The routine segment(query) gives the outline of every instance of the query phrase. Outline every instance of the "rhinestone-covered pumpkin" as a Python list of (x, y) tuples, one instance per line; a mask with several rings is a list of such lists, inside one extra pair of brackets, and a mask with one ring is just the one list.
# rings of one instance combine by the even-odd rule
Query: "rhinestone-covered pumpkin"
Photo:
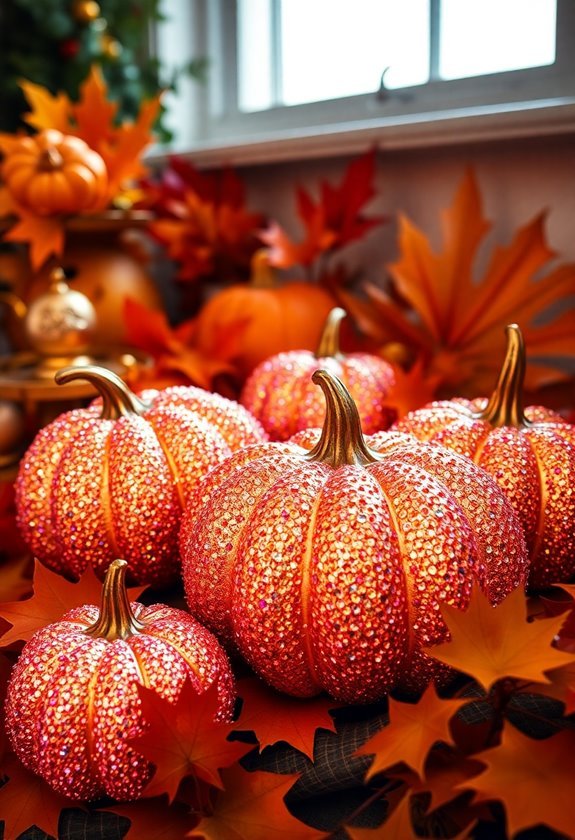
[(34, 556), (51, 569), (68, 577), (77, 577), (90, 564), (101, 578), (113, 558), (123, 556), (129, 563), (131, 581), (160, 585), (175, 581), (179, 575), (178, 533), (183, 505), (200, 477), (238, 448), (267, 438), (258, 422), (239, 404), (195, 387), (178, 386), (159, 391), (148, 390), (136, 397), (116, 374), (102, 367), (70, 367), (55, 375), (61, 385), (81, 378), (91, 381), (102, 396), (89, 407), (68, 411), (40, 430), (22, 460), (16, 483), (17, 519), (23, 536)]
[(539, 406), (523, 407), (523, 385), (526, 365), (524, 344), (520, 328), (513, 323), (507, 327), (507, 351), (497, 384), (490, 399), (439, 401), (407, 414), (395, 427), (418, 437), (450, 448), (469, 457), (492, 475), (515, 508), (523, 525), (530, 558), (529, 584), (531, 588), (540, 588), (571, 578), (575, 573), (575, 427), (550, 410)]
[(259, 420), (271, 439), (285, 441), (298, 432), (311, 427), (321, 427), (325, 416), (325, 402), (321, 392), (312, 382), (312, 373), (318, 369), (326, 369), (344, 382), (356, 404), (364, 433), (369, 434), (389, 427), (395, 418), (395, 411), (385, 405), (385, 399), (394, 385), (395, 378), (392, 366), (380, 357), (366, 353), (342, 353), (339, 344), (340, 324), (347, 312), (336, 306), (327, 318), (317, 351), (299, 350), (279, 353), (259, 364), (248, 379), (241, 393), (240, 402)]
[(491, 477), (462, 456), (398, 433), (381, 432), (364, 440), (355, 404), (341, 381), (324, 370), (313, 374), (326, 396), (326, 419), (321, 433), (301, 432), (300, 439), (318, 441), (311, 450), (290, 442), (255, 445), (239, 452), (211, 472), (198, 487), (184, 513), (181, 535), (182, 566), (187, 602), (192, 613), (232, 647), (237, 647), (253, 668), (276, 689), (298, 696), (312, 696), (323, 690), (346, 702), (372, 702), (400, 682), (420, 687), (437, 671), (420, 648), (446, 639), (447, 630), (440, 613), (441, 602), (465, 608), (476, 580), (494, 605), (525, 580), (527, 561), (522, 529), (509, 502)]
[(75, 800), (95, 800), (105, 795), (120, 800), (138, 799), (153, 771), (149, 762), (127, 742), (142, 733), (145, 727), (137, 688), (138, 684), (147, 686), (169, 701), (176, 701), (186, 677), (199, 693), (215, 683), (219, 700), (218, 718), (231, 719), (235, 698), (234, 681), (227, 656), (213, 635), (186, 612), (160, 604), (148, 606), (128, 601), (124, 580), (126, 562), (116, 559), (110, 566), (104, 582), (101, 607), (88, 605), (70, 610), (61, 620), (42, 629), (25, 645), (10, 678), (5, 706), (7, 730), (13, 749), (25, 766), (39, 775), (56, 791)]

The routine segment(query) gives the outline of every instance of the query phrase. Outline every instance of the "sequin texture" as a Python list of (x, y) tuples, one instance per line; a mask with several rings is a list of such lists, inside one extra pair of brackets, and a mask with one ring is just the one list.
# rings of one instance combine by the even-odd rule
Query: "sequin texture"
[(185, 612), (169, 607), (132, 604), (134, 614), (145, 626), (141, 633), (113, 641), (87, 636), (83, 631), (97, 619), (98, 608), (90, 606), (76, 608), (65, 615), (62, 621), (42, 629), (25, 646), (14, 668), (9, 684), (5, 708), (7, 730), (14, 750), (24, 765), (41, 776), (57, 791), (73, 799), (92, 800), (107, 795), (119, 800), (131, 800), (139, 797), (151, 774), (151, 765), (126, 742), (144, 730), (137, 684), (146, 685), (168, 700), (175, 700), (187, 675), (198, 692), (216, 682), (218, 689), (220, 718), (230, 719), (235, 699), (235, 687), (228, 659), (214, 636)]

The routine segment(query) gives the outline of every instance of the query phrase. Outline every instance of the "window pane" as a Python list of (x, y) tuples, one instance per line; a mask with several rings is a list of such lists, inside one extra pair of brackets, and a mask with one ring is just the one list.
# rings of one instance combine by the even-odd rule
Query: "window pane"
[(440, 31), (440, 76), (445, 79), (452, 79), (553, 64), (555, 55), (556, 0), (441, 0)]
[(429, 79), (429, 0), (352, 0), (282, 0), (281, 9), (283, 103), (291, 105), (361, 94), (377, 90), (383, 69), (390, 67), (384, 79), (387, 87), (400, 87), (424, 83)]
[(272, 37), (271, 8), (269, 0), (237, 0), (238, 50), (238, 108), (243, 111), (255, 111), (268, 108), (273, 105), (272, 74), (271, 64), (272, 58)]

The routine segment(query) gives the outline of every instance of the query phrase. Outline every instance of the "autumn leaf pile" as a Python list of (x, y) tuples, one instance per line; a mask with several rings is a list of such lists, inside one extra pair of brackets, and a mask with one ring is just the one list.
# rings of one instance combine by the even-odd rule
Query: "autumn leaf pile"
[[(139, 690), (147, 728), (133, 745), (155, 765), (155, 772), (141, 801), (132, 803), (76, 803), (59, 796), (17, 762), (0, 727), (0, 768), (6, 781), (0, 788), (0, 813), (6, 838), (16, 838), (33, 824), (55, 837), (72, 812), (83, 812), (87, 826), (105, 811), (129, 821), (126, 837), (249, 840), (327, 838), (362, 840), (384, 838), (492, 836), (474, 832), (491, 830), (494, 836), (510, 838), (525, 829), (544, 826), (561, 836), (575, 837), (571, 804), (575, 762), (575, 601), (575, 587), (563, 586), (542, 597), (529, 599), (518, 589), (494, 609), (477, 588), (466, 613), (446, 606), (442, 611), (452, 639), (428, 650), (430, 654), (453, 669), (453, 681), (439, 688), (431, 684), (420, 697), (392, 697), (372, 708), (341, 707), (324, 696), (305, 701), (279, 695), (249, 674), (238, 680), (239, 710), (232, 724), (213, 721), (218, 701), (212, 688), (198, 696), (188, 681), (173, 705), (142, 685)], [(72, 584), (37, 564), (30, 598), (1, 604), (0, 680), (4, 697), (9, 671), (24, 641), (75, 605), (98, 602), (101, 585), (90, 570)], [(311, 795), (330, 790), (329, 744), (336, 744), (339, 770), (349, 777), (335, 784), (333, 798), (342, 798), (346, 784), (362, 794), (343, 814), (329, 815)], [(131, 590), (130, 598), (138, 597), (142, 590)]]
[[(160, 100), (159, 96), (142, 103), (137, 120), (132, 123), (117, 124), (118, 103), (110, 101), (106, 85), (99, 69), (95, 65), (81, 87), (78, 102), (73, 101), (64, 93), (52, 94), (42, 86), (26, 81), (20, 83), (31, 110), (22, 118), (32, 130), (55, 129), (65, 134), (79, 137), (102, 157), (106, 166), (108, 181), (108, 204), (122, 206), (138, 197), (130, 192), (133, 183), (144, 175), (146, 170), (141, 160), (142, 151), (152, 141), (152, 127), (159, 110)], [(65, 231), (65, 218), (59, 215), (47, 216), (37, 215), (19, 205), (5, 186), (0, 185), (0, 217), (16, 218), (16, 222), (4, 235), (4, 240), (17, 243), (30, 243), (30, 259), (33, 269), (38, 269), (52, 253), (60, 257), (64, 249)], [(8, 156), (20, 137), (16, 135), (0, 134), (0, 152)]]

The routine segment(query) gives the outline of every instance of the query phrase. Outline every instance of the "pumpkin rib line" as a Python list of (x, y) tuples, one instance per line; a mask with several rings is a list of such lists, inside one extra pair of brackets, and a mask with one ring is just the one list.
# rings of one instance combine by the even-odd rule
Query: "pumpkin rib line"
[(156, 633), (150, 628), (146, 628), (146, 635), (159, 640), (169, 647), (176, 651), (197, 678), (201, 684), (200, 672), (199, 668), (174, 641)]
[(305, 547), (302, 557), (302, 565), (301, 570), (302, 574), (301, 591), (302, 617), (302, 629), (304, 636), (304, 649), (307, 667), (310, 673), (310, 677), (320, 690), (324, 689), (318, 679), (320, 671), (317, 665), (311, 641), (312, 637), (311, 628), (311, 587), (310, 583), (311, 575), (311, 564), (313, 549), (314, 532), (320, 504), (322, 500), (325, 486), (331, 476), (328, 474), (315, 499), (308, 522)]
[[(416, 648), (416, 640), (413, 628), (416, 618), (416, 611), (413, 606), (413, 584), (406, 560), (405, 553), (405, 547), (402, 530), (392, 501), (378, 475), (379, 470), (370, 469), (369, 473), (373, 476), (379, 487), (388, 509), (393, 524), (393, 528), (398, 540), (399, 556), (404, 576), (406, 595), (406, 601), (408, 613), (407, 632), (408, 630), (408, 655), (411, 655)], [(379, 466), (383, 463), (381, 461), (374, 466)]]
[(153, 417), (147, 416), (146, 419), (153, 431), (159, 444), (161, 450), (165, 458), (169, 472), (172, 478), (175, 487), (180, 508), (183, 512), (185, 505), (185, 500), (183, 491), (180, 471), (178, 469), (176, 463), (162, 434), (158, 429), (153, 421)]
[(95, 700), (95, 688), (97, 680), (99, 676), (99, 671), (104, 655), (106, 648), (104, 648), (87, 686), (87, 698), (88, 696), (86, 715), (86, 754), (89, 771), (96, 779), (101, 790), (105, 792), (105, 786), (100, 771), (99, 765), (95, 758), (93, 725)]
[(110, 484), (111, 479), (110, 458), (112, 431), (111, 429), (106, 438), (104, 450), (101, 490), (100, 497), (106, 531), (111, 547), (113, 556), (120, 557), (112, 512), (112, 494)]
[(540, 493), (540, 503), (538, 521), (532, 548), (530, 552), (530, 568), (534, 567), (536, 561), (543, 542), (545, 530), (545, 513), (549, 496), (547, 488), (547, 482), (543, 479), (546, 474), (545, 465), (538, 453), (535, 442), (530, 434), (526, 434), (527, 438), (536, 461)]

